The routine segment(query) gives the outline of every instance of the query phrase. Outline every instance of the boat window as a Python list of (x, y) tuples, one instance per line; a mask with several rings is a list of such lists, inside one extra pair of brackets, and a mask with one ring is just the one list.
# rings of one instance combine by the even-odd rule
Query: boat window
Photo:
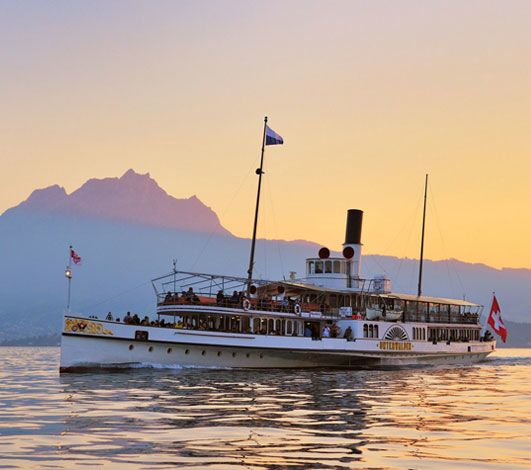
[(379, 338), (379, 336), (378, 325), (374, 325), (374, 336), (375, 338)]
[(450, 305), (450, 313), (453, 314), (459, 314), (460, 312), (460, 306), (456, 305)]
[(426, 302), (418, 302), (418, 313), (424, 314), (427, 313), (427, 309), (428, 305)]
[(363, 329), (363, 335), (366, 339), (368, 336), (368, 325), (366, 324), (364, 324)]
[(308, 264), (308, 274), (314, 274), (314, 263), (313, 261), (309, 261)]
[(438, 314), (440, 309), (440, 304), (429, 303), (429, 311), (430, 315), (431, 313)]
[(323, 265), (322, 261), (317, 261), (315, 264), (315, 272), (316, 274), (320, 274), (323, 273)]
[(336, 273), (340, 273), (341, 271), (341, 262), (338, 260), (334, 260), (333, 263), (333, 272)]
[(325, 273), (332, 273), (332, 262), (330, 260), (326, 260), (328, 261), (325, 261)]
[(293, 331), (292, 325), (292, 321), (288, 320), (287, 322), (286, 320), (286, 335), (292, 335)]

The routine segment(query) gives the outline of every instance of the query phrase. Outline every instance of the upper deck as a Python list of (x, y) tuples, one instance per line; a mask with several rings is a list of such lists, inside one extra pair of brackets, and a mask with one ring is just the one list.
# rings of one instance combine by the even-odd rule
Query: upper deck
[[(267, 312), (274, 315), (329, 319), (352, 318), (376, 320), (399, 320), (403, 322), (413, 322), (465, 324), (477, 324), (483, 307), (463, 300), (411, 295), (398, 293), (382, 293), (375, 291), (357, 291), (326, 288), (304, 282), (255, 280), (249, 284), (247, 279), (230, 276), (176, 271), (152, 281), (157, 297), (157, 312), (161, 314), (170, 314), (174, 312), (194, 310), (257, 313)], [(380, 318), (369, 317), (380, 311)]]

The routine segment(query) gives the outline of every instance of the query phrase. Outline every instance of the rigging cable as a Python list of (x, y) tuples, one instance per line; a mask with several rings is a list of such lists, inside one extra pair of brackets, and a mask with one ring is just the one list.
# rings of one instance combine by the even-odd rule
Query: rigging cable
[[(430, 202), (432, 206), (435, 217), (435, 219), (441, 241), (441, 244), (443, 248), (443, 252), (446, 259), (444, 260), (451, 289), (454, 289), (450, 271), (450, 261), (444, 240), (442, 232), (441, 225), (439, 222), (438, 213), (435, 204), (435, 200), (431, 186), (429, 187), (430, 193)], [(465, 293), (465, 288), (461, 278), (455, 267), (453, 267), (453, 271), (457, 279), (463, 294)], [(454, 294), (456, 293), (457, 289), (455, 289)]]
[(282, 276), (285, 280), (285, 271), (284, 266), (283, 259), (280, 247), (280, 240), (279, 238), (275, 212), (271, 192), (268, 192), (268, 196), (270, 203), (272, 215), (275, 234), (275, 239), (274, 241), (276, 245), (281, 269)]
[[(254, 162), (249, 168), (249, 169), (242, 179), (239, 185), (228, 203), (222, 210), (219, 216), (220, 221), (227, 212), (235, 200), (251, 173), (253, 168), (256, 166)], [(192, 264), (190, 269), (193, 271), (195, 267), (204, 253), (211, 241), (214, 235), (214, 230), (211, 230), (208, 237), (206, 241), (195, 260)]]

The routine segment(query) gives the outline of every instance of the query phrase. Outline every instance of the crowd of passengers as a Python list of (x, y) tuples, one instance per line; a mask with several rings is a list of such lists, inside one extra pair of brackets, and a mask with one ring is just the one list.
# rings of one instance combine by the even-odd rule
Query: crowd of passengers
[[(291, 312), (295, 312), (295, 307), (299, 302), (296, 300), (286, 296), (281, 301), (275, 301), (269, 296), (262, 296), (254, 300), (253, 298), (253, 309), (268, 311)], [(234, 290), (232, 295), (226, 295), (224, 290), (218, 290), (216, 297), (216, 304), (221, 307), (241, 307), (245, 299), (247, 299), (246, 292)], [(187, 291), (183, 291), (181, 294), (169, 292), (165, 295), (163, 303), (166, 304), (187, 303), (191, 304), (200, 303), (200, 299), (193, 290), (191, 286)], [(322, 303), (318, 308), (323, 313), (327, 312), (329, 308), (328, 304)]]
[[(190, 323), (183, 324), (182, 322), (175, 323), (167, 322), (163, 319), (157, 320), (150, 320), (147, 315), (141, 320), (137, 313), (127, 312), (123, 319), (124, 324), (144, 326), (173, 328), (195, 330), (240, 332), (236, 323), (230, 331), (225, 328), (216, 328), (210, 327), (205, 319), (200, 319), (198, 324), (194, 325)], [(342, 336), (341, 329), (334, 321), (332, 324), (325, 324), (320, 332), (316, 329), (316, 324), (306, 323), (304, 329), (304, 336), (315, 338), (338, 338), (342, 337), (350, 341), (353, 339), (351, 326), (346, 328)], [(280, 335), (281, 333), (274, 330), (268, 332), (264, 324), (261, 327), (257, 325), (254, 334), (269, 335)], [(107, 313), (106, 320), (110, 321), (121, 322), (120, 318), (114, 318), (111, 312)], [(248, 329), (242, 333), (252, 334), (252, 330)]]

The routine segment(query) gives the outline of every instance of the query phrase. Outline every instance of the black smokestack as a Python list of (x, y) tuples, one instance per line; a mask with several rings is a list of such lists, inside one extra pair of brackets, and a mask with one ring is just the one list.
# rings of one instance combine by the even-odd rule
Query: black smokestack
[(361, 244), (361, 235), (362, 225), (363, 211), (356, 209), (349, 209), (347, 213), (347, 220), (346, 229), (345, 244)]

